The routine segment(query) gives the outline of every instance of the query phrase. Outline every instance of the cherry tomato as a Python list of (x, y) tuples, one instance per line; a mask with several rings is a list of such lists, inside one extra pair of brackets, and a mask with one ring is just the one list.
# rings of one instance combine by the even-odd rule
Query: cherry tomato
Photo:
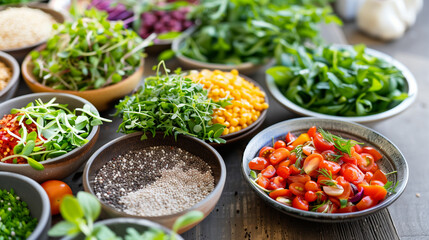
[(351, 182), (356, 185), (357, 184), (363, 181), (365, 176), (359, 168), (355, 165), (349, 163), (345, 163), (342, 167), (341, 172), (344, 177), (347, 181)]
[(61, 181), (57, 180), (49, 180), (45, 182), (41, 184), (41, 185), (46, 192), (49, 198), (51, 209), (51, 214), (54, 215), (58, 214), (60, 211), (60, 205), (63, 198), (68, 195), (72, 195), (72, 191), (70, 187), (65, 183)]
[(373, 156), (367, 153), (363, 153), (362, 152), (360, 162), (359, 160), (358, 165), (359, 169), (363, 171), (364, 172), (370, 172), (371, 170), (374, 166), (375, 162)]
[(286, 181), (283, 177), (279, 176), (277, 176), (272, 178), (271, 177), (270, 182), (269, 189), (276, 190), (274, 189), (285, 188), (286, 186)]
[(296, 162), (297, 158), (296, 153), (294, 152), (289, 155), (290, 164), (294, 164)]
[(290, 151), (292, 151), (295, 147), (292, 145), (287, 145), (286, 149)]
[(379, 170), (378, 164), (375, 162), (374, 161), (374, 166), (372, 167), (370, 171), (373, 173), (374, 173), (378, 170)]
[(295, 208), (300, 209), (306, 211), (308, 211), (309, 207), (309, 205), (307, 201), (301, 197), (299, 196), (297, 196), (297, 198), (296, 196), (292, 202), (292, 206)]
[(317, 199), (319, 202), (323, 202), (327, 200), (328, 198), (328, 196), (321, 190), (316, 192), (317, 198)]
[(266, 189), (268, 189), (268, 188), (270, 184), (270, 180), (266, 178), (263, 176), (261, 175), (263, 174), (259, 174), (258, 177), (257, 181), (256, 181), (258, 185)]
[(289, 167), (290, 163), (290, 160), (287, 160), (283, 161), (278, 164), (277, 163), (277, 168), (282, 167), (282, 166)]
[(290, 154), (290, 153), (287, 149), (283, 148), (278, 148), (280, 149), (277, 149), (270, 155), (269, 160), (273, 166), (274, 165), (275, 165), (286, 159)]
[(316, 177), (318, 173), (317, 170), (318, 169), (320, 164), (323, 160), (323, 156), (321, 154), (315, 153), (310, 155), (305, 159), (305, 160), (303, 164), (303, 169), (305, 173), (313, 177)]
[(360, 155), (358, 153), (356, 156), (355, 153), (354, 148), (351, 148), (351, 152), (350, 156), (348, 153), (343, 153), (343, 155), (340, 159), (345, 162), (348, 163), (356, 165), (358, 162), (358, 158), (356, 158), (357, 156), (358, 154), (359, 156), (360, 159)]
[(304, 196), (306, 201), (309, 202), (313, 202), (317, 200), (317, 196), (315, 192), (311, 191), (307, 191)]
[(320, 133), (316, 132), (313, 136), (313, 142), (316, 149), (321, 152), (328, 150), (330, 150), (334, 151), (335, 149), (333, 144), (325, 140)]
[(298, 183), (305, 184), (306, 182), (311, 180), (310, 176), (309, 176), (305, 174), (299, 174), (297, 175), (290, 175), (287, 179), (289, 183)]
[(351, 194), (352, 192), (351, 186), (350, 183), (346, 182), (340, 182), (342, 183), (338, 182), (340, 183), (338, 184), (342, 186), (344, 190), (343, 194), (342, 194), (336, 198), (340, 199), (338, 200), (347, 200)]
[(357, 208), (354, 204), (353, 206), (349, 206), (341, 208), (336, 211), (339, 213), (344, 213), (355, 212), (359, 210)]
[(383, 187), (385, 184), (383, 182), (376, 180), (372, 180), (370, 183), (370, 185), (378, 185)]
[(293, 196), (292, 192), (288, 189), (277, 189), (273, 191), (268, 195), (272, 198), (275, 199), (280, 196), (288, 197), (292, 197)]
[(324, 160), (320, 162), (319, 167), (321, 169), (325, 169), (332, 173), (333, 175), (338, 173), (341, 169), (341, 166), (337, 163), (329, 161)]
[(317, 150), (315, 149), (316, 148), (310, 145), (306, 145), (302, 147), (303, 153), (308, 156), (314, 153), (317, 153)]
[(377, 201), (376, 201), (369, 196), (364, 196), (359, 202), (356, 206), (358, 210), (362, 211), (363, 210), (370, 208), (376, 205), (377, 203)]
[(307, 181), (304, 186), (304, 187), (306, 191), (311, 191), (315, 192), (320, 190), (320, 188), (318, 184), (314, 181), (310, 180), (311, 181)]
[(298, 138), (294, 140), (291, 144), (292, 145), (295, 147), (298, 147), (296, 146), (301, 145), (311, 140), (307, 133), (304, 133), (300, 134)]
[(299, 196), (304, 196), (305, 192), (306, 192), (305, 189), (304, 184), (297, 182), (293, 183), (292, 182), (289, 186), (289, 189), (294, 195)]
[(261, 157), (256, 157), (250, 161), (249, 164), (249, 168), (252, 170), (262, 170), (266, 168), (269, 164), (269, 163), (265, 158)]
[(332, 203), (338, 207), (342, 206), (341, 205), (341, 204), (338, 198), (334, 197), (329, 197), (329, 199)]
[(285, 138), (286, 143), (289, 144), (294, 141), (295, 141), (296, 137), (295, 135), (290, 132), (288, 132)]
[(371, 147), (367, 146), (366, 146), (362, 148), (362, 152), (365, 153), (371, 154), (373, 157), (375, 161), (377, 161), (381, 159), (382, 157), (381, 153), (375, 149)]
[(268, 158), (271, 153), (274, 152), (275, 149), (271, 147), (267, 146), (263, 147), (260, 151), (258, 156), (260, 157), (267, 158)]
[(289, 168), (291, 172), (291, 175), (296, 175), (300, 174), (301, 170), (296, 167), (295, 165), (291, 165)]
[(289, 168), (290, 167), (284, 166), (279, 166), (277, 170), (277, 175), (281, 176), (282, 177), (285, 179), (286, 179), (290, 176), (290, 172), (291, 172)]
[(378, 171), (374, 172), (373, 177), (372, 176), (371, 181), (377, 180), (383, 182), (385, 184), (387, 183), (387, 179), (386, 175), (380, 170), (376, 170)]
[(276, 168), (275, 170), (274, 166), (270, 165), (269, 166), (265, 168), (265, 169), (261, 171), (262, 176), (263, 176), (267, 178), (269, 178), (273, 177), (276, 173)]
[(325, 160), (335, 162), (339, 161), (338, 160), (340, 155), (335, 152), (336, 151), (330, 150), (326, 150), (321, 153)]
[(311, 139), (317, 131), (317, 130), (316, 126), (312, 126), (307, 132), (308, 135)]
[(360, 153), (358, 154), (362, 153), (362, 148), (359, 144), (355, 144), (354, 146), (355, 152)]
[(276, 141), (274, 145), (274, 149), (282, 148), (286, 148), (286, 143), (284, 141), (280, 140), (279, 140), (277, 141)]
[(365, 175), (364, 179), (366, 180), (364, 181), (370, 182), (373, 176), (373, 173), (371, 172), (366, 172)]

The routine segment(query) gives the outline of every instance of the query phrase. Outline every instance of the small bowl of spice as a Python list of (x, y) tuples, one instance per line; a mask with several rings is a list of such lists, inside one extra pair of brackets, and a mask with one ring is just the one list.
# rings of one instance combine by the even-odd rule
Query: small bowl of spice
[[(168, 228), (172, 228), (174, 221), (179, 217), (192, 210), (198, 210), (204, 213), (204, 217), (210, 214), (220, 197), (225, 183), (226, 175), (225, 165), (222, 158), (217, 151), (203, 141), (196, 138), (183, 135), (163, 137), (163, 133), (157, 133), (154, 137), (148, 136), (146, 140), (141, 140), (142, 132), (136, 132), (116, 139), (108, 143), (95, 152), (88, 161), (83, 174), (83, 180), (84, 190), (94, 195), (100, 200), (105, 217), (131, 217), (147, 219), (158, 223)], [(198, 223), (199, 222), (177, 231), (181, 233), (187, 231)]]
[(25, 176), (13, 173), (5, 172), (0, 171), (0, 239), (11, 239), (46, 240), (48, 237), (47, 232), (51, 224), (51, 219), (49, 199), (43, 188), (35, 181)]
[(19, 83), (19, 79), (20, 69), (18, 64), (16, 60), (10, 55), (4, 52), (0, 52), (0, 102), (2, 102), (13, 97), (18, 87)]

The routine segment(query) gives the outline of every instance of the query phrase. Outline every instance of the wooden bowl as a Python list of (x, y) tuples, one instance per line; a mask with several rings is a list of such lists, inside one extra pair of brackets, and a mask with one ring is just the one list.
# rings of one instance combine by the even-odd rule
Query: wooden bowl
[[(137, 150), (152, 146), (172, 146), (180, 148), (199, 157), (207, 163), (211, 168), (215, 181), (215, 188), (211, 193), (200, 202), (188, 209), (174, 214), (169, 215), (146, 217), (131, 215), (121, 211), (117, 210), (108, 204), (100, 200), (104, 217), (124, 217), (141, 218), (156, 222), (166, 227), (171, 229), (175, 220), (184, 214), (192, 210), (198, 210), (204, 213), (204, 218), (207, 217), (214, 208), (220, 197), (225, 183), (226, 175), (226, 168), (223, 160), (219, 153), (206, 143), (199, 139), (183, 135), (177, 135), (177, 142), (173, 136), (168, 136), (164, 138), (163, 132), (158, 132), (154, 138), (150, 137), (153, 135), (148, 134), (148, 139), (141, 141), (141, 132), (135, 133), (126, 135), (111, 141), (103, 146), (94, 153), (88, 161), (85, 167), (83, 175), (83, 185), (85, 190), (97, 197), (93, 189), (93, 185), (95, 177), (99, 170), (104, 166), (106, 162), (111, 161), (112, 157), (127, 153), (131, 150)], [(196, 223), (188, 227), (179, 230), (179, 233), (183, 233), (199, 223)]]
[[(90, 141), (84, 145), (69, 152), (61, 156), (40, 162), (44, 166), (44, 170), (37, 170), (33, 168), (28, 164), (18, 164), (4, 163), (0, 162), (0, 171), (11, 172), (18, 173), (29, 177), (40, 183), (52, 179), (62, 179), (68, 176), (74, 172), (87, 160), (90, 155), (90, 151), (96, 141), (97, 141), (100, 127), (98, 126), (94, 126), (89, 134), (87, 138)], [(14, 98), (0, 104), (0, 117), (6, 114), (10, 114), (10, 110), (13, 108), (20, 108), (24, 107), (29, 103), (39, 98), (46, 103), (54, 97), (56, 97), (56, 102), (66, 104), (70, 110), (83, 107), (86, 104), (90, 104), (91, 110), (97, 112), (97, 109), (90, 103), (84, 99), (73, 95), (61, 93), (34, 93)]]
[[(68, 17), (62, 13), (53, 9), (48, 6), (48, 4), (40, 3), (29, 3), (25, 4), (11, 4), (4, 6), (0, 6), (0, 11), (10, 7), (22, 7), (24, 6), (29, 8), (38, 9), (52, 16), (52, 17), (56, 22), (61, 23), (65, 22), (66, 21)], [(6, 52), (14, 57), (17, 61), (21, 62), (30, 51), (39, 46), (45, 43), (47, 39), (28, 46), (18, 48), (8, 49), (0, 49), (2, 51)]]
[(9, 191), (12, 189), (14, 190), (16, 195), (20, 197), (22, 201), (26, 202), (30, 211), (31, 217), (37, 218), (38, 222), (37, 226), (33, 231), (31, 235), (26, 240), (47, 240), (48, 236), (47, 234), (49, 229), (51, 225), (51, 215), (50, 204), (48, 196), (43, 188), (36, 182), (28, 177), (13, 173), (5, 172), (0, 171), (0, 189), (3, 190), (5, 189)]
[[(364, 126), (350, 122), (337, 120), (307, 117), (284, 121), (271, 126), (258, 133), (247, 145), (243, 155), (242, 164), (242, 173), (245, 180), (258, 196), (262, 198), (267, 204), (281, 212), (291, 216), (310, 221), (325, 222), (340, 222), (360, 219), (378, 211), (388, 206), (398, 199), (405, 189), (408, 181), (409, 170), (405, 158), (399, 149), (388, 139), (379, 133)], [(363, 143), (367, 146), (371, 146), (378, 150), (383, 156), (377, 163), (380, 169), (386, 172), (390, 172), (397, 171), (397, 173), (388, 175), (388, 180), (398, 184), (396, 188), (396, 192), (388, 196), (375, 206), (362, 211), (347, 213), (323, 213), (300, 210), (280, 203), (271, 198), (263, 191), (251, 182), (250, 170), (248, 165), (251, 160), (258, 155), (260, 149), (265, 146), (271, 145), (273, 141), (281, 139), (290, 131), (297, 136), (301, 133), (306, 132), (312, 125), (348, 139), (352, 139)]]
[(0, 62), (3, 62), (7, 67), (11, 69), (12, 73), (12, 77), (9, 79), (8, 83), (4, 89), (0, 90), (0, 102), (6, 101), (14, 96), (17, 90), (19, 83), (20, 69), (17, 61), (10, 55), (4, 52), (0, 52)]
[[(142, 58), (142, 64), (132, 75), (118, 83), (103, 88), (92, 90), (83, 91), (61, 90), (57, 90), (39, 83), (33, 73), (34, 64), (33, 66), (31, 55), (27, 55), (22, 64), (22, 74), (25, 81), (29, 88), (34, 92), (42, 92), (65, 93), (75, 95), (83, 98), (87, 100), (93, 104), (99, 111), (103, 111), (108, 109), (119, 99), (132, 92), (136, 87), (139, 83), (143, 75), (143, 69), (144, 61)], [(37, 50), (42, 50), (46, 46), (41, 46)]]

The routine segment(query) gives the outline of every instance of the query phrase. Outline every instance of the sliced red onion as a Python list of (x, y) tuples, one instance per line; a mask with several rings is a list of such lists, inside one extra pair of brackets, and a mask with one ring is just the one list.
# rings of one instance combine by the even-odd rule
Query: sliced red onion
[(354, 194), (357, 194), (358, 192), (358, 188), (356, 187), (357, 186), (352, 183), (350, 183), (352, 189)]
[(348, 200), (353, 203), (354, 203), (354, 204), (358, 202), (362, 199), (363, 195), (363, 188), (361, 188), (361, 190)]

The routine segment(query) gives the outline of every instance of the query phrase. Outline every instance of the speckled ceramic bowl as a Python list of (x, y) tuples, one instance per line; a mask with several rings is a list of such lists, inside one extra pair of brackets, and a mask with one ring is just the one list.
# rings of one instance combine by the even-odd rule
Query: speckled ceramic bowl
[(8, 83), (5, 88), (0, 90), (0, 102), (6, 101), (8, 99), (12, 98), (15, 94), (17, 90), (19, 84), (20, 68), (15, 58), (8, 54), (0, 51), (0, 62), (3, 62), (7, 67), (11, 69), (12, 73), (12, 77), (9, 79)]
[[(398, 148), (388, 139), (379, 133), (366, 127), (354, 123), (337, 120), (312, 118), (298, 118), (291, 120), (283, 121), (267, 128), (256, 135), (248, 144), (244, 152), (242, 162), (242, 173), (245, 180), (255, 192), (260, 197), (268, 204), (280, 211), (292, 216), (306, 220), (322, 222), (339, 222), (347, 220), (355, 220), (376, 212), (392, 204), (402, 193), (407, 185), (408, 177), (408, 166), (404, 156)], [(322, 213), (300, 210), (280, 203), (274, 200), (251, 182), (250, 171), (248, 164), (253, 158), (257, 156), (260, 149), (264, 146), (271, 144), (273, 140), (282, 139), (289, 131), (297, 135), (307, 131), (312, 125), (348, 139), (353, 139), (357, 141), (373, 147), (380, 151), (383, 156), (377, 163), (384, 172), (388, 172), (397, 171), (397, 173), (388, 176), (388, 180), (398, 184), (396, 188), (396, 193), (390, 195), (374, 207), (361, 211), (349, 213)]]
[[(112, 219), (109, 219), (96, 222), (95, 226), (102, 224), (108, 227), (116, 234), (121, 237), (124, 237), (126, 234), (126, 228), (133, 228), (140, 233), (142, 233), (152, 228), (161, 230), (168, 234), (172, 233), (171, 231), (163, 226), (153, 222), (146, 220), (142, 219), (128, 218), (116, 218)], [(61, 240), (83, 240), (86, 238), (82, 235), (84, 234), (80, 234), (75, 237), (65, 237)], [(180, 240), (184, 240), (180, 235), (176, 234), (174, 239)]]
[[(319, 113), (300, 106), (286, 98), (277, 86), (271, 76), (267, 74), (266, 77), (266, 82), (268, 90), (275, 100), (285, 108), (295, 113), (303, 116), (307, 116), (340, 120), (357, 122), (361, 123), (377, 121), (391, 117), (404, 111), (416, 100), (418, 91), (417, 83), (412, 73), (408, 69), (407, 67), (390, 56), (381, 52), (368, 48), (364, 51), (370, 55), (371, 55), (384, 60), (402, 71), (406, 81), (406, 87), (408, 95), (406, 99), (396, 106), (383, 112), (371, 115), (363, 116), (338, 116)], [(350, 45), (334, 45), (340, 48), (350, 48)]]
[(3, 190), (5, 189), (9, 191), (12, 189), (15, 191), (16, 195), (20, 197), (23, 201), (27, 203), (30, 211), (31, 216), (38, 219), (38, 223), (36, 227), (32, 233), (26, 240), (47, 240), (48, 238), (47, 233), (51, 225), (51, 215), (49, 199), (45, 191), (38, 183), (31, 179), (25, 176), (18, 174), (0, 171), (0, 189)]
[[(75, 171), (88, 159), (90, 152), (98, 137), (100, 127), (95, 125), (92, 129), (87, 138), (89, 142), (79, 148), (77, 148), (64, 155), (41, 162), (44, 166), (44, 170), (36, 170), (28, 164), (18, 164), (0, 163), (0, 171), (13, 172), (25, 175), (39, 182), (43, 182), (52, 179), (62, 179), (73, 173)], [(46, 103), (54, 97), (56, 97), (56, 102), (60, 103), (67, 104), (69, 109), (73, 109), (83, 107), (85, 103), (90, 105), (92, 110), (93, 111), (97, 112), (96, 108), (90, 103), (84, 99), (70, 94), (54, 93), (37, 93), (20, 96), (9, 100), (1, 104), (0, 105), (0, 116), (2, 117), (6, 114), (10, 114), (10, 110), (13, 108), (20, 108), (24, 107), (29, 103), (39, 98)]]
[[(156, 222), (166, 227), (171, 229), (175, 220), (184, 214), (192, 210), (198, 210), (204, 213), (204, 218), (207, 217), (214, 208), (222, 193), (226, 177), (226, 170), (224, 162), (220, 154), (209, 145), (203, 141), (196, 138), (180, 135), (179, 134), (176, 141), (173, 136), (166, 137), (159, 131), (153, 139), (149, 133), (147, 139), (142, 141), (141, 138), (142, 133), (138, 132), (126, 135), (111, 141), (103, 146), (94, 153), (88, 161), (85, 167), (83, 175), (83, 185), (85, 190), (95, 196), (93, 187), (95, 176), (105, 163), (111, 160), (112, 158), (130, 151), (137, 150), (152, 146), (172, 146), (180, 148), (199, 157), (207, 163), (211, 168), (215, 181), (215, 188), (207, 197), (190, 208), (174, 214), (152, 217), (143, 217), (128, 214), (117, 210), (107, 203), (101, 201), (103, 213), (103, 217), (126, 217), (141, 218)], [(199, 223), (196, 223), (188, 227), (179, 230), (179, 233), (183, 233)]]

